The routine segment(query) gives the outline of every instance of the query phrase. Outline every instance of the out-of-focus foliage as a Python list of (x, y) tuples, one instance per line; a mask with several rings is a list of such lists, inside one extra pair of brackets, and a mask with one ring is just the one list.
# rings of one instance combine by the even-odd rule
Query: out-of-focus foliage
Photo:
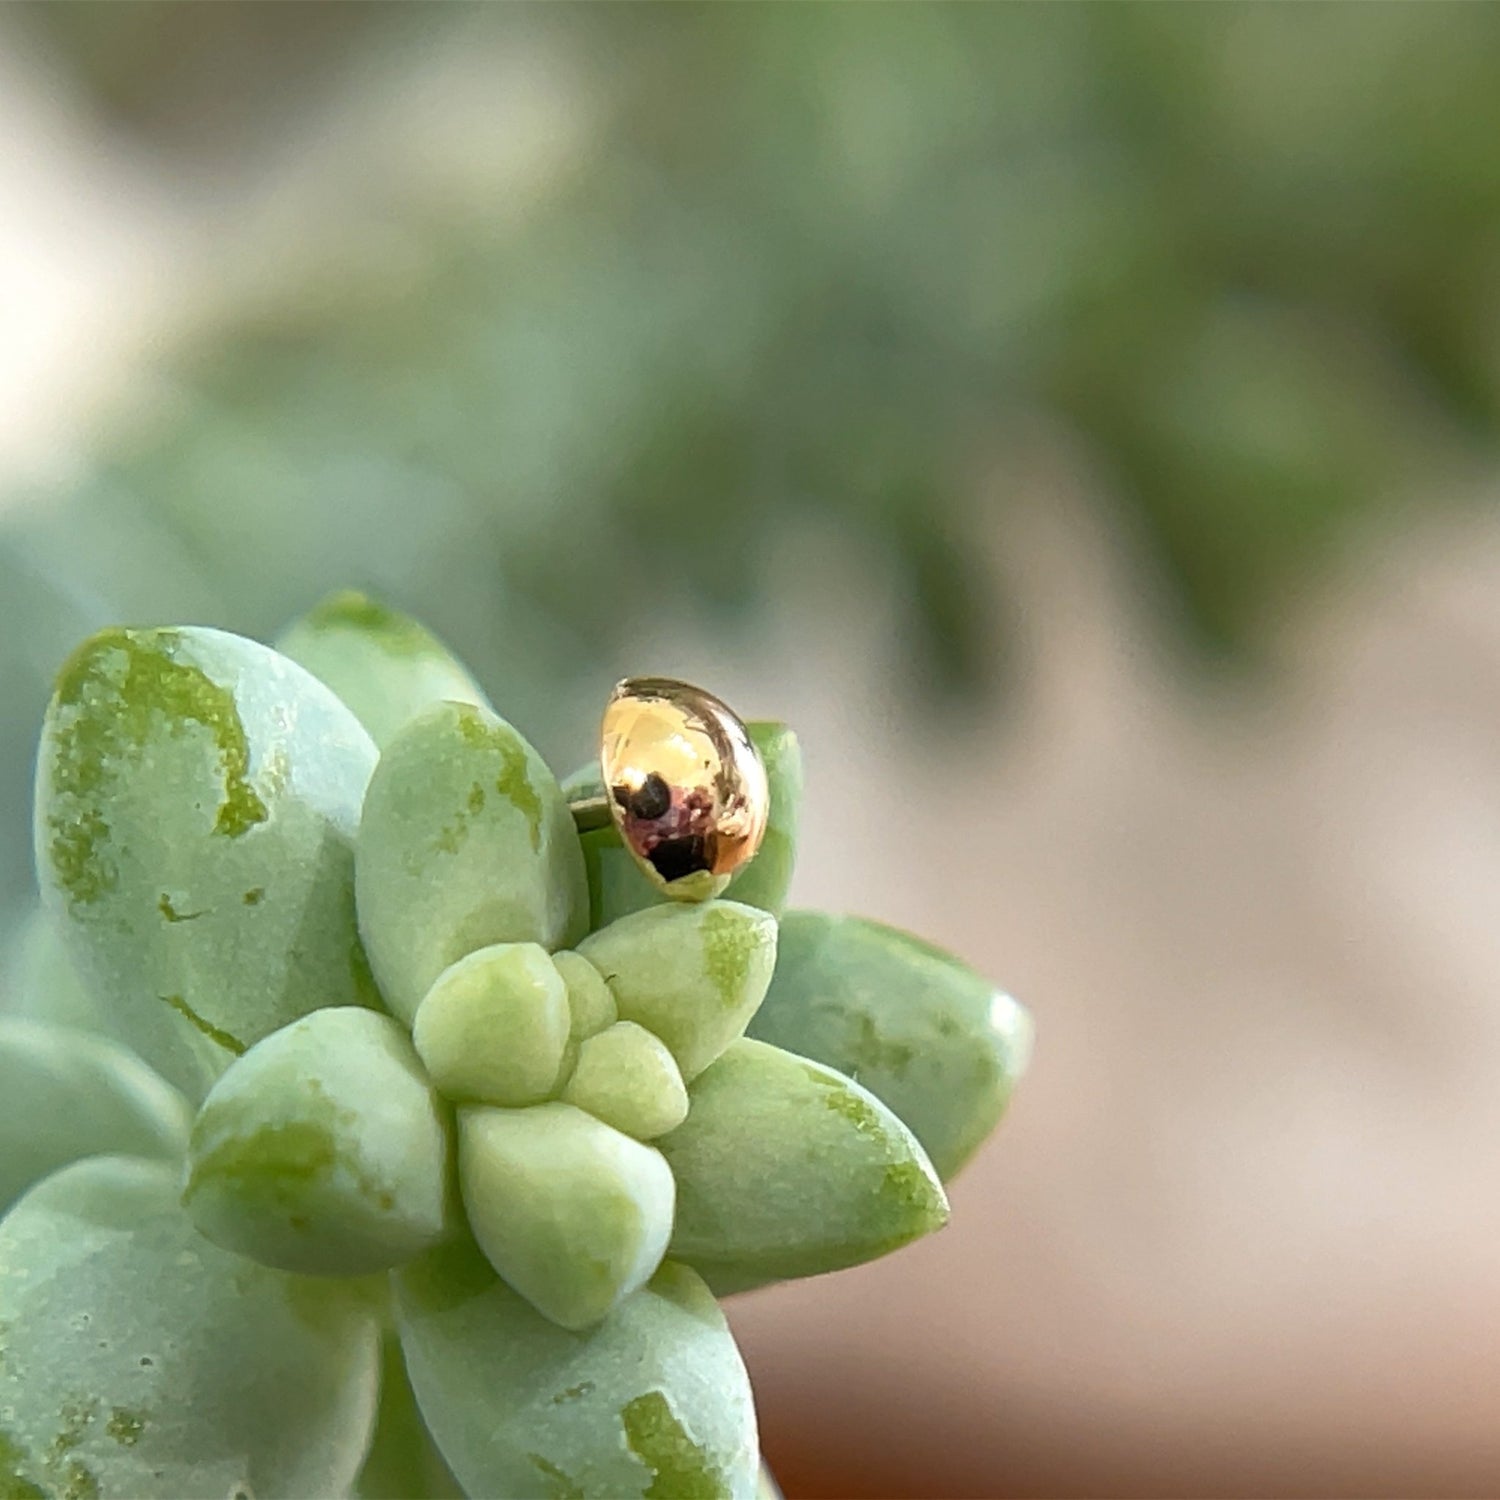
[[(599, 121), (563, 173), (524, 215), (492, 216), (485, 205), (407, 225), (409, 262), (400, 277), (364, 277), (219, 332), (175, 372), (180, 398), (146, 441), (111, 454), (59, 512), (20, 523), (0, 540), (0, 586), (33, 623), (0, 663), (9, 703), (0, 805), (12, 807), (58, 645), (113, 617), (199, 618), (258, 633), (350, 577), (428, 616), (541, 739), (576, 719), (567, 686), (605, 669), (620, 620), (693, 604), (732, 630), (773, 586), (777, 537), (813, 516), (839, 531), (856, 554), (901, 581), (912, 660), (924, 681), (970, 693), (992, 683), (999, 601), (972, 548), (1027, 434), (1072, 435), (1095, 457), (1196, 637), (1215, 649), (1244, 642), (1259, 611), (1412, 473), (1485, 455), (1493, 443), (1500, 375), (1500, 13), (1490, 7), (1156, 7), (1064, 7), (427, 8), (422, 28), (399, 6), (382, 24), (420, 67), (424, 36), (460, 24), (499, 59), (523, 40), (561, 53)], [(87, 16), (44, 25), (88, 61)], [(161, 110), (133, 113), (161, 136)], [(704, 549), (733, 568), (692, 566)]]

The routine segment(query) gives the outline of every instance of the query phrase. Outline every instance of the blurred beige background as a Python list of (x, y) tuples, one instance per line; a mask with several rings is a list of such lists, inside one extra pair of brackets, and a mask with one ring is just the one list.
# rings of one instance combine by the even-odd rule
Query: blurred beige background
[[(1280, 613), (1265, 677), (1204, 682), (1181, 657), (1136, 537), (1084, 457), (1039, 441), (1020, 496), (989, 529), (986, 565), (1010, 590), (1019, 670), (1007, 698), (966, 726), (927, 736), (888, 663), (897, 613), (875, 567), (812, 524), (783, 538), (778, 605), (758, 638), (737, 648), (708, 642), (691, 614), (660, 618), (620, 642), (620, 655), (711, 682), (746, 712), (795, 722), (810, 760), (798, 903), (867, 912), (947, 944), (1032, 1006), (1039, 1027), (1034, 1069), (1000, 1132), (956, 1185), (952, 1227), (881, 1265), (749, 1296), (731, 1310), (760, 1392), (767, 1450), (790, 1494), (1500, 1494), (1500, 522), (1479, 479), (1470, 504), (1355, 539), (1332, 574)], [(399, 275), (399, 234), (384, 242), (364, 184), (377, 157), (402, 191), (421, 192), (454, 159), (520, 215), (589, 138), (566, 75), (516, 65), (517, 88), (497, 89), (455, 50), (373, 87), (368, 76), (311, 110), (313, 149), (266, 152), (212, 184), (183, 185), (0, 50), (0, 466), (11, 476), (64, 475), (98, 424), (125, 424), (148, 398), (161, 352), (293, 258), (343, 275), (342, 247), (360, 241), (359, 275)], [(816, 604), (832, 591), (849, 603), (833, 625)], [(991, 480), (981, 464), (972, 476), (977, 513)]]

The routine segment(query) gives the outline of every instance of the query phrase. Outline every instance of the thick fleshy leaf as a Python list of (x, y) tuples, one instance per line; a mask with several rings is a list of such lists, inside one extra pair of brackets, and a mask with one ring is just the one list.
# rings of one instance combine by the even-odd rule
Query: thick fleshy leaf
[(678, 1181), (678, 1211), (669, 1254), (698, 1270), (722, 1294), (772, 1280), (820, 1274), (874, 1259), (944, 1225), (948, 1203), (931, 1165), (910, 1131), (874, 1097), (833, 1070), (759, 1041), (739, 1040), (690, 1087), (690, 1114), (683, 1125), (657, 1143)]
[[(399, 1338), (393, 1330), (386, 1334), (382, 1356), (379, 1411), (369, 1451), (355, 1486), (355, 1500), (464, 1500), (463, 1492), (439, 1452), (421, 1416), (407, 1373)], [(774, 1489), (758, 1496), (756, 1500), (782, 1500)]]
[(561, 1097), (621, 1131), (645, 1142), (676, 1128), (687, 1117), (688, 1099), (683, 1079), (672, 1054), (658, 1037), (632, 1021), (619, 1021), (582, 1042), (576, 1064)]
[(357, 1008), (320, 1010), (265, 1039), (239, 1059), (214, 1085), (193, 1125), (184, 1202), (199, 1229), (217, 1244), (279, 1269), (317, 1275), (356, 1276), (390, 1268), (426, 1249), (452, 1230), (457, 1222), (450, 1111), (432, 1087), (404, 1028), (389, 1016)]
[(472, 1107), (460, 1111), (459, 1172), (464, 1202), (474, 1237), (497, 1272), (550, 1320), (573, 1330), (595, 1325), (656, 1272), (672, 1231), (674, 1192), (673, 1177), (659, 1153), (569, 1104), (556, 1102), (519, 1110)]
[(332, 594), (286, 630), (276, 643), (278, 649), (330, 687), (359, 719), (378, 745), (385, 745), (404, 724), (438, 701), (459, 701), (489, 707), (487, 698), (469, 673), (440, 640), (417, 621), (357, 591), (347, 590)]
[(347, 1493), (365, 1454), (376, 1405), (379, 1317), (369, 1293), (342, 1284), (306, 1281), (262, 1268), (203, 1240), (177, 1202), (177, 1171), (163, 1164), (113, 1156), (77, 1163), (36, 1186), (0, 1224), (0, 1493), (20, 1500), (223, 1500), (230, 1496), (326, 1498)]
[(896, 929), (862, 919), (798, 910), (783, 918), (776, 971), (767, 998), (750, 1023), (748, 1034), (836, 1068), (874, 1093), (912, 1129), (945, 1182), (959, 1170), (999, 1120), (1031, 1055), (1032, 1025), (1025, 1008), (953, 957)]
[[(785, 904), (795, 864), (797, 827), (803, 788), (802, 757), (796, 734), (779, 722), (757, 721), (746, 726), (766, 766), (771, 798), (769, 819), (761, 847), (755, 858), (732, 878), (723, 897), (779, 914)], [(620, 917), (670, 900), (645, 877), (612, 826), (585, 833), (581, 841), (587, 866), (593, 928), (601, 928)], [(603, 796), (604, 788), (599, 764), (595, 761), (579, 769), (564, 783), (567, 796), (579, 799)]]
[(764, 910), (721, 899), (697, 904), (669, 903), (637, 911), (588, 936), (578, 949), (603, 974), (615, 998), (620, 1018), (636, 1022), (659, 1037), (674, 1055), (685, 1079), (691, 1080), (738, 1038), (764, 997), (775, 962), (778, 923)]
[(577, 952), (566, 951), (554, 955), (554, 962), (566, 982), (571, 1020), (570, 1041), (579, 1043), (612, 1025), (618, 1018), (618, 1009), (612, 993), (599, 971)]
[(550, 950), (573, 945), (586, 929), (588, 901), (582, 854), (569, 809), (551, 772), (528, 743), (510, 726), (479, 706), (452, 703), (439, 705), (407, 724), (386, 747), (369, 788), (359, 838), (356, 877), (360, 925), (376, 976), (391, 1008), (409, 1023), (434, 980), (452, 963), (479, 948), (498, 943), (535, 942)]
[(353, 917), (353, 839), (376, 750), (362, 727), (326, 687), (295, 664), (259, 644), (215, 630), (106, 630), (86, 643), (64, 667), (44, 727), (37, 771), (36, 859), (48, 907), (67, 922), (68, 947), (82, 981), (112, 1013), (114, 1028), (146, 1061), (196, 1101), (236, 1055), (262, 1037), (319, 1006), (371, 1002), (373, 996)]
[(534, 943), (506, 943), (479, 949), (449, 966), (434, 983), (416, 1012), (412, 1039), (432, 1081), (448, 1099), (518, 1108), (546, 1101), (556, 1093), (572, 1026), (567, 982), (544, 948)]
[(125, 1153), (178, 1160), (185, 1149), (191, 1114), (185, 1100), (132, 1054), (104, 1037), (44, 1023), (0, 1016), (0, 1213), (29, 1185), (69, 1162), (98, 1153)]
[(585, 1335), (567, 1332), (544, 1318), (495, 1276), (476, 1249), (461, 1242), (435, 1251), (395, 1274), (397, 1321), (421, 1410), (449, 1464), (469, 1495), (668, 1500), (752, 1500), (758, 1481), (758, 1449), (749, 1379), (722, 1315), (703, 1283), (689, 1269), (666, 1262), (647, 1286), (621, 1305), (606, 1321)]

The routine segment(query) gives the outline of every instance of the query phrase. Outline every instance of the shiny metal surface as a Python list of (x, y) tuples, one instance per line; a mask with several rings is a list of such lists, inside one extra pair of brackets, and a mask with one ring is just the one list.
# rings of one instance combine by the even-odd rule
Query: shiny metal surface
[(765, 767), (741, 720), (716, 696), (683, 682), (662, 678), (631, 678), (616, 685), (605, 712), (601, 740), (601, 770), (610, 813), (624, 843), (653, 883), (675, 900), (705, 900), (719, 893), (735, 870), (754, 856), (764, 835), (769, 809), (769, 790)]

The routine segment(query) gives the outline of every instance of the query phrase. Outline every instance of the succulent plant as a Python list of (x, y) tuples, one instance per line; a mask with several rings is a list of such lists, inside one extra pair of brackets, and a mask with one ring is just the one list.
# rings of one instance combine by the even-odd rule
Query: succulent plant
[(164, 1496), (750, 1497), (764, 1479), (748, 1378), (715, 1296), (869, 1261), (944, 1224), (944, 1186), (998, 1119), (1026, 1058), (1030, 1025), (1021, 1009), (950, 957), (872, 922), (782, 911), (792, 870), (801, 762), (784, 726), (753, 725), (771, 783), (770, 828), (762, 851), (714, 900), (665, 901), (607, 828), (579, 835), (560, 782), (434, 636), (359, 596), (338, 595), (268, 646), (208, 628), (108, 629), (82, 645), (62, 670), (41, 736), (34, 829), (43, 904), (24, 1015), (0, 1019), (0, 1206), (14, 1199), (0, 1226), (0, 1497)]

